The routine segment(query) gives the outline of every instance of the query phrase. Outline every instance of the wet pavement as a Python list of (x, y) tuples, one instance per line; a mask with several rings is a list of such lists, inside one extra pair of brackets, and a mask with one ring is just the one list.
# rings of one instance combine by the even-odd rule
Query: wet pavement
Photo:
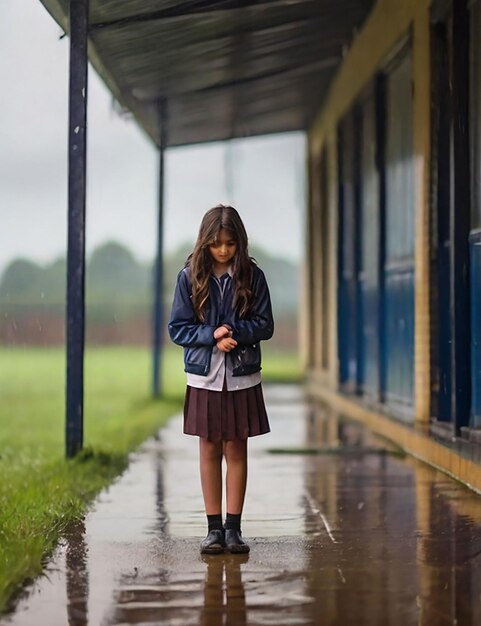
[(445, 475), (412, 458), (400, 456), (394, 448), (370, 432), (322, 407), (314, 409), (306, 404), (298, 387), (281, 386), (265, 388), (272, 433), (250, 440), (250, 468), (243, 532), (252, 547), (249, 555), (200, 556), (198, 543), (205, 535), (205, 521), (197, 465), (197, 438), (181, 435), (181, 416), (172, 419), (155, 440), (148, 441), (132, 458), (132, 463), (122, 477), (99, 497), (92, 512), (70, 530), (41, 577), (18, 604), (16, 612), (0, 621), (1, 626), (114, 626), (139, 625), (200, 626), (394, 625), (481, 625), (481, 497)]

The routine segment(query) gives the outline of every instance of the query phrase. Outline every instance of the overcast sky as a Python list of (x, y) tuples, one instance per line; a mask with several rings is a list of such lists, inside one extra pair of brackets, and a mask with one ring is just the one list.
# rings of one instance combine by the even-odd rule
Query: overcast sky
[[(60, 39), (61, 31), (38, 0), (0, 0), (0, 273), (12, 257), (25, 256), (44, 263), (66, 252), (68, 38)], [(298, 259), (302, 256), (304, 197), (304, 136), (296, 133), (227, 144), (213, 144), (168, 150), (166, 158), (165, 248), (170, 251), (183, 242), (194, 240), (203, 212), (220, 202), (234, 204), (242, 215), (252, 242), (260, 244), (269, 251)], [(128, 245), (140, 260), (151, 259), (155, 248), (158, 155), (155, 147), (133, 121), (122, 118), (113, 111), (110, 94), (92, 70), (89, 75), (87, 250), (107, 240), (115, 239)], [(230, 195), (226, 181), (226, 151), (230, 151), (234, 172)]]

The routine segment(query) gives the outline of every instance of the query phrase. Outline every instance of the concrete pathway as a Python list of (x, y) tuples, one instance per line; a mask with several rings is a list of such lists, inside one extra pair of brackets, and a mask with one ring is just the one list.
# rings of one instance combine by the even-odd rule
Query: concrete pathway
[[(76, 525), (58, 548), (45, 573), (19, 603), (16, 612), (0, 622), (10, 626), (90, 626), (163, 625), (176, 626), (391, 625), (395, 626), (456, 624), (466, 626), (481, 624), (481, 498), (446, 476), (413, 459), (394, 454), (394, 449), (366, 430), (321, 407), (315, 410), (307, 406), (298, 387), (282, 386), (265, 389), (273, 433), (250, 440), (250, 470), (243, 531), (251, 546), (251, 554), (201, 557), (198, 544), (205, 535), (205, 521), (197, 464), (197, 438), (182, 435), (181, 416), (172, 419), (155, 440), (148, 441), (132, 458), (132, 464), (119, 480), (99, 497), (92, 512)], [(292, 453), (294, 449), (308, 447), (317, 454)]]

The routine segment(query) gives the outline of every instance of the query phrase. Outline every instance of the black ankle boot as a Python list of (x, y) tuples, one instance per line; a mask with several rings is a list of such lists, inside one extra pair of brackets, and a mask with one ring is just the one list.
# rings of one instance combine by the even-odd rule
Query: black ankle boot
[(201, 543), (201, 553), (210, 554), (218, 554), (223, 552), (226, 545), (225, 540), (225, 534), (223, 529), (214, 529), (210, 530), (207, 536)]
[(243, 539), (240, 530), (227, 528), (225, 531), (225, 543), (228, 551), (232, 553), (247, 553), (251, 550), (249, 546)]

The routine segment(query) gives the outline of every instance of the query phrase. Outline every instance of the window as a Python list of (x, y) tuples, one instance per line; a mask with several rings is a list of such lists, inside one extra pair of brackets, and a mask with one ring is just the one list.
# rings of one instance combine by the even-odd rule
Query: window
[(386, 85), (386, 108), (387, 112), (386, 129), (386, 224), (386, 255), (388, 260), (412, 257), (414, 250), (414, 203), (413, 180), (412, 139), (413, 122), (412, 117), (411, 55), (406, 53), (402, 59), (388, 74)]

